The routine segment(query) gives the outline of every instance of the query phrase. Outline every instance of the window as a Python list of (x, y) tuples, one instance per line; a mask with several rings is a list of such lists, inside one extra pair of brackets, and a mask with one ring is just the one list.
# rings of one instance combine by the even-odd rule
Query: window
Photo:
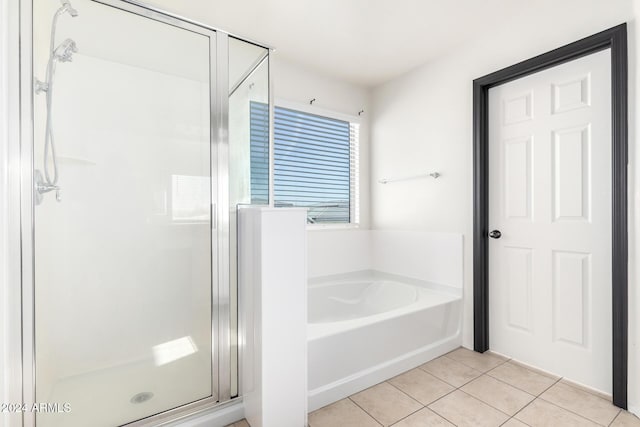
[[(358, 201), (358, 147), (359, 125), (356, 123), (276, 106), (274, 121), (274, 206), (279, 207), (304, 207), (308, 209), (308, 222), (313, 224), (342, 223), (358, 223), (359, 218)], [(251, 103), (251, 176), (252, 194), (259, 194), (268, 182), (268, 155), (264, 155), (268, 147), (268, 136), (259, 130), (268, 129), (268, 106), (264, 104)]]

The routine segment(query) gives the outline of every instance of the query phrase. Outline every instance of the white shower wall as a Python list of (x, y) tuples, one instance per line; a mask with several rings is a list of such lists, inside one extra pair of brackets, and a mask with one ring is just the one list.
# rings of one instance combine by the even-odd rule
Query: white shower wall
[(462, 288), (463, 280), (462, 270), (463, 260), (463, 240), (461, 235), (456, 233), (443, 233), (415, 231), (349, 230), (308, 230), (308, 274), (311, 279), (315, 278), (369, 270), (375, 270), (419, 280)]
[[(203, 193), (208, 201), (209, 145), (209, 128), (208, 83), (79, 54), (72, 63), (58, 66), (54, 106), (56, 139), (63, 201), (57, 204), (51, 192), (36, 210), (36, 332), (40, 350), (37, 364), (39, 384), (53, 384), (56, 380), (152, 359), (154, 346), (187, 336), (206, 354), (211, 345), (210, 324), (210, 288), (201, 284), (211, 283), (208, 205), (200, 206)], [(41, 169), (42, 128), (36, 132), (36, 166)], [(43, 117), (42, 99), (35, 99), (39, 108), (35, 118)], [(126, 101), (132, 92), (137, 95), (135, 103)], [(199, 159), (199, 165), (192, 164), (192, 159)], [(147, 167), (153, 158), (153, 169)], [(44, 400), (48, 394), (41, 390)]]
[(316, 230), (308, 231), (307, 249), (308, 255), (308, 272), (309, 278), (313, 278), (372, 269), (371, 232), (368, 230), (355, 230)]

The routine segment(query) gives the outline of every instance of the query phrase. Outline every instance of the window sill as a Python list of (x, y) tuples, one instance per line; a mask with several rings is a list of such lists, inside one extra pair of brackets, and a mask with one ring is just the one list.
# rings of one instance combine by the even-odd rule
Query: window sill
[(307, 224), (307, 231), (313, 231), (334, 230), (360, 229), (360, 224), (354, 223), (344, 223), (342, 224)]

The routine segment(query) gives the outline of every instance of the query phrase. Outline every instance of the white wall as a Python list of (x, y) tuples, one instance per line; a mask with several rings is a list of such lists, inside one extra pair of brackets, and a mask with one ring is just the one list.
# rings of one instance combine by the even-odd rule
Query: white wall
[[(631, 97), (630, 102), (633, 109), (637, 95), (633, 88), (637, 78), (636, 31), (632, 1), (564, 0), (545, 5), (542, 1), (536, 11), (506, 23), (504, 27), (485, 35), (479, 34), (476, 41), (374, 89), (372, 98), (373, 112), (371, 131), (371, 199), (372, 227), (376, 229), (410, 229), (459, 232), (464, 234), (465, 247), (464, 278), (465, 300), (463, 344), (468, 347), (473, 346), (472, 285), (472, 81), (476, 78), (626, 21), (630, 21)], [(638, 368), (635, 364), (639, 357), (637, 346), (638, 332), (634, 326), (639, 322), (632, 313), (630, 321), (632, 330), (630, 383), (631, 404), (640, 405), (640, 384), (637, 379)], [(442, 177), (437, 180), (427, 179), (380, 185), (375, 180), (384, 177), (418, 173), (433, 170), (441, 171)], [(640, 164), (632, 137), (630, 175), (638, 181), (635, 164)], [(630, 276), (633, 302), (631, 313), (640, 305), (640, 296), (633, 289), (637, 277)], [(638, 204), (637, 195), (631, 199), (630, 206)], [(636, 237), (632, 234), (631, 249), (636, 246)], [(635, 255), (630, 259), (636, 263), (639, 257)], [(640, 8), (635, 2), (636, 17)], [(635, 135), (633, 122), (630, 136)]]

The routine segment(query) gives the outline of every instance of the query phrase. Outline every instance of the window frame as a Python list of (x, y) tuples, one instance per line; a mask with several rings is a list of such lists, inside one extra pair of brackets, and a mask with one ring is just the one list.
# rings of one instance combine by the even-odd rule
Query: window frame
[[(278, 107), (293, 110), (337, 120), (349, 122), (352, 125), (362, 126), (362, 120), (360, 116), (347, 114), (315, 106), (311, 104), (305, 104), (280, 98), (276, 98), (274, 103), (273, 112), (273, 121), (271, 125), (271, 132), (273, 136), (271, 139), (271, 150), (275, 150), (275, 108)], [(356, 204), (355, 207), (350, 206), (350, 219), (349, 223), (307, 223), (307, 230), (343, 229), (360, 228), (360, 219), (358, 214), (357, 222), (351, 220), (354, 213), (359, 211), (361, 205), (360, 194), (360, 178), (359, 174), (360, 166), (360, 136), (358, 136), (356, 151), (357, 159), (357, 173), (355, 179), (356, 193), (353, 199)], [(275, 179), (275, 166), (272, 155), (270, 167), (273, 172), (272, 179)], [(275, 204), (275, 190), (270, 197), (271, 205)], [(350, 199), (352, 199), (351, 192), (355, 190), (351, 188), (352, 178), (350, 174)], [(350, 145), (350, 162), (352, 161), (351, 157), (352, 149)]]

